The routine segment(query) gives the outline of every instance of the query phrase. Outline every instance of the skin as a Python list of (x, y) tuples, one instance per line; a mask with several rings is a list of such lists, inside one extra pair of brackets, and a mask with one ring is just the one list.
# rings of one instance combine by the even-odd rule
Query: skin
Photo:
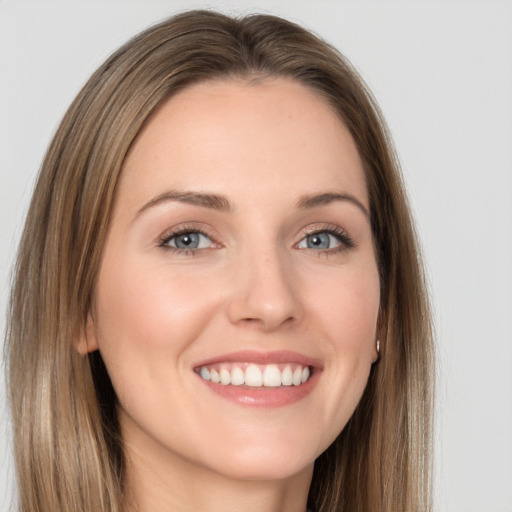
[[(100, 349), (119, 399), (119, 416), (126, 449), (128, 487), (139, 512), (180, 511), (304, 511), (315, 458), (327, 448), (345, 426), (362, 395), (376, 352), (376, 329), (379, 306), (379, 279), (368, 215), (369, 205), (362, 165), (351, 135), (325, 101), (300, 83), (280, 78), (249, 81), (220, 81), (190, 86), (167, 101), (153, 116), (135, 142), (125, 162), (95, 290), (95, 300), (79, 350), (85, 352)], [(241, 349), (262, 352), (289, 350), (318, 360), (317, 383), (305, 398), (287, 406), (268, 408), (243, 407), (212, 392), (193, 370), (199, 362)], [(221, 195), (230, 202), (230, 211), (174, 200), (153, 201), (170, 190)], [(200, 248), (192, 252), (162, 247), (162, 239), (173, 245), (172, 232), (184, 227), (204, 231)], [(350, 248), (334, 234), (327, 249), (309, 247), (310, 233), (335, 228), (354, 241)], [(333, 191), (351, 196), (304, 208), (296, 204), (306, 196)]]

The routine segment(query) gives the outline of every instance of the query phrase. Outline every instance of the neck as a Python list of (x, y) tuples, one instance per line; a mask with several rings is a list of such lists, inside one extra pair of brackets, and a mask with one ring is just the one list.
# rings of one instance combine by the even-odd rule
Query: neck
[(126, 481), (128, 491), (126, 512), (182, 512), (199, 509), (203, 512), (271, 512), (306, 512), (306, 505), (309, 487), (312, 478), (313, 464), (297, 474), (280, 480), (249, 480), (234, 478), (233, 476), (220, 474), (182, 459), (174, 459), (171, 464), (162, 465), (162, 461), (157, 461), (140, 453), (127, 450)]

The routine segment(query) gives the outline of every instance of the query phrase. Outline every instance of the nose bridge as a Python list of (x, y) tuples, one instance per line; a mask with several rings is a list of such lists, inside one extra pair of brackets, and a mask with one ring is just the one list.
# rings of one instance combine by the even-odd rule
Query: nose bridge
[(234, 277), (236, 281), (229, 308), (230, 319), (234, 322), (251, 322), (259, 325), (266, 330), (274, 329), (285, 323), (298, 319), (301, 314), (300, 300), (295, 291), (292, 269), (284, 251), (276, 244), (261, 244), (256, 247), (252, 244), (240, 256)]

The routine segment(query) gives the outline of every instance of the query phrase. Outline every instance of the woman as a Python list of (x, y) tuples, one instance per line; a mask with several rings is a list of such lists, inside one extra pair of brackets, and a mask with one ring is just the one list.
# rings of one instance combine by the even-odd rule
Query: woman
[(21, 242), (12, 297), (8, 337), (10, 398), (13, 416), (21, 511), (278, 510), (413, 511), (430, 509), (430, 438), (432, 397), (432, 346), (428, 305), (411, 220), (392, 147), (376, 104), (353, 68), (332, 48), (300, 27), (275, 17), (254, 15), (239, 19), (197, 10), (176, 16), (142, 33), (114, 54), (90, 79), (68, 111), (48, 151), (36, 188)]

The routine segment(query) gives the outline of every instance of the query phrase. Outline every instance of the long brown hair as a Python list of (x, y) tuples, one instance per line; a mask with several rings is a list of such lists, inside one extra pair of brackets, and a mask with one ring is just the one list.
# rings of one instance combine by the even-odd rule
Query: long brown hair
[(320, 94), (331, 104), (352, 134), (364, 164), (371, 208), (371, 222), (381, 278), (381, 300), (379, 324), (380, 361), (373, 366), (365, 394), (348, 424), (333, 444), (316, 460), (309, 502), (318, 512), (423, 512), (431, 509), (431, 438), (433, 382), (433, 350), (430, 315), (415, 233), (391, 140), (373, 97), (348, 61), (327, 43), (293, 23), (267, 15), (252, 15), (239, 19), (208, 11), (192, 11), (175, 16), (143, 32), (114, 53), (92, 76), (68, 110), (48, 150), (34, 192), (19, 249), (10, 304), (7, 338), (9, 392), (13, 418), (20, 510), (26, 512), (122, 511), (124, 490), (123, 451), (117, 421), (115, 396), (99, 354), (80, 355), (74, 345), (86, 321), (122, 164), (131, 145), (156, 108), (177, 91), (193, 83), (223, 78), (286, 77), (295, 79)]

